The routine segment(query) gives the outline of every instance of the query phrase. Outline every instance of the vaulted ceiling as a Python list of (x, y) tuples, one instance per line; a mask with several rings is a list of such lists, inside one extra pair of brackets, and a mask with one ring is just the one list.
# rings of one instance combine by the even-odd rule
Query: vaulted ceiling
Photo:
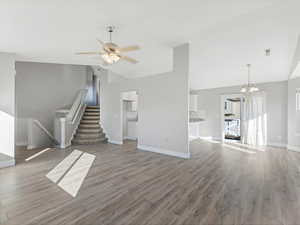
[[(142, 51), (128, 53), (128, 55), (138, 59), (139, 63), (135, 65), (124, 62), (111, 66), (111, 70), (129, 78), (144, 76), (169, 71), (172, 67), (172, 47), (185, 42), (190, 42), (190, 81), (192, 89), (210, 88), (243, 84), (246, 80), (246, 64), (251, 62), (253, 79), (256, 82), (277, 81), (287, 79), (290, 69), (300, 29), (300, 2), (296, 0), (229, 0), (225, 1), (215, 0), (191, 0), (187, 1), (177, 0), (151, 0), (105, 1), (94, 0), (80, 1), (70, 0), (66, 1), (50, 0), (45, 1), (23, 0), (1, 0), (0, 5), (0, 51), (17, 53), (17, 60), (26, 61), (96, 65), (100, 62), (99, 56), (80, 56), (73, 54), (78, 51), (92, 51), (101, 49), (95, 38), (107, 40), (106, 25), (113, 25), (117, 27), (116, 33), (113, 37), (114, 41), (122, 46), (133, 44), (138, 44), (142, 47)], [(271, 48), (271, 56), (267, 57), (263, 54), (266, 48)]]

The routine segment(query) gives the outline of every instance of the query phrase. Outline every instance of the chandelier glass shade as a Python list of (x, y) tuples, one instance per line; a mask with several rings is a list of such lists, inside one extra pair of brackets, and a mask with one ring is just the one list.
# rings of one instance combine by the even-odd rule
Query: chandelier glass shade
[(248, 83), (246, 85), (242, 86), (241, 90), (239, 91), (242, 93), (249, 93), (258, 92), (259, 90), (259, 88), (254, 85), (256, 84), (251, 84), (250, 81), (250, 70), (251, 64), (247, 64), (248, 70)]
[(259, 89), (255, 86), (253, 86), (249, 85), (251, 86), (246, 85), (248, 86), (243, 86), (240, 91), (242, 93), (250, 93), (259, 91)]

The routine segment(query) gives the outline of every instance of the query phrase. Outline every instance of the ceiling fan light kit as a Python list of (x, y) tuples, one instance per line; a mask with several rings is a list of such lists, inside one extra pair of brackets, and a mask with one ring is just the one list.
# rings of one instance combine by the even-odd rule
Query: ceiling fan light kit
[(109, 34), (109, 42), (105, 43), (97, 38), (98, 42), (102, 45), (102, 51), (100, 52), (80, 52), (76, 54), (83, 54), (87, 55), (92, 54), (97, 54), (101, 55), (101, 57), (106, 65), (109, 65), (114, 64), (121, 60), (121, 59), (134, 64), (138, 62), (138, 61), (130, 57), (121, 54), (124, 52), (134, 51), (140, 49), (140, 47), (136, 45), (124, 47), (120, 47), (116, 44), (112, 42), (112, 33), (114, 32), (115, 28), (114, 26), (109, 26), (108, 25), (107, 30)]
[(102, 59), (107, 63), (109, 64), (113, 64), (119, 61), (120, 60), (120, 56), (114, 53), (105, 53), (101, 55)]

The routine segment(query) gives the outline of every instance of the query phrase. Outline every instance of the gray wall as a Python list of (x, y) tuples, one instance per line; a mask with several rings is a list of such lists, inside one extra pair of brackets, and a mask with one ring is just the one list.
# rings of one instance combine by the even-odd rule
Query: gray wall
[(300, 122), (299, 118), (296, 118), (296, 89), (300, 88), (300, 78), (295, 79), (289, 80), (288, 85), (288, 148), (293, 150), (300, 151), (300, 135), (299, 130)]
[(125, 79), (119, 79), (114, 75), (106, 74), (101, 76), (100, 84), (101, 88), (100, 92), (101, 118), (101, 122), (111, 142), (122, 143), (123, 139), (121, 126), (122, 122), (121, 107), (121, 96), (122, 92), (131, 91), (137, 91), (139, 96), (138, 111), (138, 144), (140, 148), (167, 154), (171, 154), (182, 157), (189, 156), (188, 141), (188, 101), (189, 89), (188, 85), (189, 65), (189, 51), (188, 44), (174, 48), (173, 59), (174, 63), (174, 67), (172, 72), (150, 76), (142, 78), (132, 79), (128, 81)]
[(87, 66), (73, 65), (53, 64), (43, 63), (21, 62), (16, 62), (16, 104), (17, 126), (17, 130), (16, 143), (25, 144), (27, 139), (26, 118), (33, 118), (38, 120), (53, 134), (53, 128), (55, 111), (62, 108), (69, 107), (73, 102), (78, 91), (83, 88), (86, 88), (87, 78)]
[[(258, 87), (266, 92), (267, 100), (267, 112), (268, 144), (273, 145), (279, 146), (283, 146), (287, 144), (287, 80), (282, 82), (276, 82), (259, 84)], [(198, 94), (198, 110), (204, 110), (206, 115), (205, 121), (200, 123), (200, 130), (199, 132), (201, 137), (211, 137), (215, 139), (221, 139), (221, 124), (220, 126), (221, 114), (220, 104), (221, 98), (219, 97), (223, 94), (230, 94), (239, 93), (240, 89), (240, 86), (233, 86), (235, 87), (230, 87), (193, 91), (192, 93)]]
[(0, 53), (0, 153), (13, 157), (15, 156), (14, 149), (15, 125), (14, 126), (15, 114), (15, 58), (14, 54), (4, 53)]

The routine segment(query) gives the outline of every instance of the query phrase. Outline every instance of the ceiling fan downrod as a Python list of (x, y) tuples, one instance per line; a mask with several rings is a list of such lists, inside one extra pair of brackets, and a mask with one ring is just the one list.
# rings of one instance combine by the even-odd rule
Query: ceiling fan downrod
[(112, 33), (114, 32), (115, 28), (114, 26), (109, 26), (108, 25), (107, 30), (109, 33), (109, 37), (111, 43), (112, 41)]

